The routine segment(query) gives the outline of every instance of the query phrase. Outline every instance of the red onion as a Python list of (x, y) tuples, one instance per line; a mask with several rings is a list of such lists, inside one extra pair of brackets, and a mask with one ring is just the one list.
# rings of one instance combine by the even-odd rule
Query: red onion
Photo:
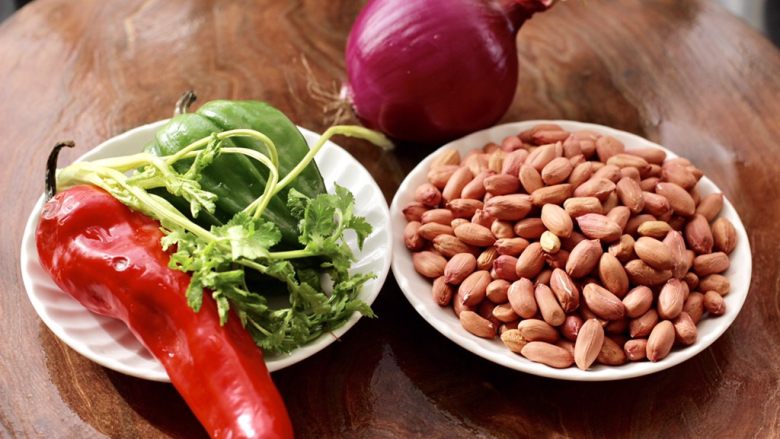
[(345, 91), (357, 115), (366, 126), (379, 130), (398, 140), (429, 144), (442, 142), (494, 124), (507, 110), (515, 94), (518, 72), (515, 36), (523, 22), (536, 12), (546, 10), (555, 0), (369, 0), (358, 17), (349, 36), (346, 53), (348, 80)]

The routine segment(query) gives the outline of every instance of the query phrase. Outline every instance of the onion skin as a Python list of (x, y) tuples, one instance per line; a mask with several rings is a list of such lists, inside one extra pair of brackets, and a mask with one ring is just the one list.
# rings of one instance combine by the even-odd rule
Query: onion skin
[(535, 12), (543, 10), (550, 6), (553, 0), (518, 0), (501, 2), (488, 0), (370, 0), (359, 15), (349, 36), (346, 52), (348, 80), (345, 90), (358, 118), (368, 127), (379, 130), (398, 140), (423, 144), (440, 143), (492, 125), (503, 116), (513, 100), (518, 76), (515, 35), (522, 23)]

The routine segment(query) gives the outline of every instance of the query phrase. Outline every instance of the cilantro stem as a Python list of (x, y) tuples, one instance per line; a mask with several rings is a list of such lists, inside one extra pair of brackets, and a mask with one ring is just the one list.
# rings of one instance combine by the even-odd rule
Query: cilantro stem
[(269, 252), (269, 258), (274, 259), (294, 259), (308, 257), (317, 255), (305, 249), (300, 249), (298, 250), (294, 250), (274, 252)]

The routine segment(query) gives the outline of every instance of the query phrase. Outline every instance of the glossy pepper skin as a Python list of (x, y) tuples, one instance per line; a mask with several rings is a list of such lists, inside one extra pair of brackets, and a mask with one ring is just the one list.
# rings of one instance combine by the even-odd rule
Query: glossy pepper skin
[[(204, 104), (196, 112), (177, 115), (158, 131), (155, 142), (147, 147), (148, 152), (160, 156), (173, 154), (190, 144), (213, 133), (237, 129), (251, 129), (264, 133), (273, 141), (279, 152), (279, 174), (281, 179), (300, 162), (310, 149), (298, 128), (281, 112), (263, 101), (215, 100)], [(216, 194), (218, 198), (214, 214), (202, 213), (195, 220), (204, 226), (224, 224), (262, 194), (268, 178), (268, 170), (261, 164), (244, 156), (232, 155), (221, 155), (203, 171), (200, 183), (203, 189)], [(293, 188), (312, 198), (326, 191), (323, 179), (313, 160), (291, 184), (274, 197), (263, 215), (275, 223), (282, 233), (282, 244), (288, 247), (299, 247), (297, 221), (286, 208), (288, 189)], [(266, 149), (258, 140), (235, 137), (226, 141), (226, 146), (234, 146), (252, 149), (265, 153)], [(168, 199), (182, 212), (188, 212), (188, 204), (161, 191), (156, 193)], [(173, 166), (180, 172), (185, 172), (192, 160), (182, 160)]]
[(79, 185), (58, 193), (44, 204), (36, 234), (37, 247), (41, 263), (59, 287), (93, 312), (122, 320), (154, 356), (163, 364), (173, 384), (211, 436), (215, 438), (293, 438), (292, 427), (283, 402), (271, 379), (260, 351), (235, 315), (231, 315), (226, 324), (220, 327), (215, 302), (206, 294), (200, 311), (196, 313), (186, 303), (185, 292), (190, 280), (188, 274), (168, 268), (169, 255), (160, 248), (161, 233), (158, 222), (140, 213), (132, 211), (103, 190), (87, 185)]

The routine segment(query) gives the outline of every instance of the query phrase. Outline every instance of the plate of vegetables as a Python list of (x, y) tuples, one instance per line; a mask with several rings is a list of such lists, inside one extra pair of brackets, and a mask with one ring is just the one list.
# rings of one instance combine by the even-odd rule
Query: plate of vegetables
[[(177, 323), (178, 315), (161, 315), (154, 292), (136, 303), (116, 305), (128, 289), (161, 286), (173, 277), (194, 316), (215, 307), (217, 324), (234, 332), (239, 321), (264, 352), (268, 371), (275, 371), (298, 362), (318, 352), (347, 332), (364, 315), (372, 316), (371, 307), (389, 271), (391, 244), (388, 209), (384, 196), (366, 169), (342, 148), (327, 140), (333, 135), (359, 136), (379, 144), (387, 141), (380, 135), (359, 127), (332, 127), (322, 135), (294, 126), (280, 111), (256, 101), (212, 101), (187, 114), (185, 101), (174, 118), (141, 126), (112, 138), (80, 157), (74, 164), (57, 171), (56, 181), (36, 203), (26, 225), (21, 248), (22, 276), (30, 300), (42, 320), (61, 339), (79, 353), (104, 366), (135, 377), (164, 382), (172, 380), (158, 357), (181, 355), (147, 333)], [(153, 240), (160, 251), (169, 254), (168, 265), (151, 274), (136, 266), (132, 245), (145, 240)], [(109, 300), (95, 291), (85, 292), (78, 300), (63, 292), (63, 287), (91, 289), (90, 279), (116, 290)], [(88, 260), (78, 247), (91, 245), (93, 264), (59, 270), (58, 265)], [(144, 213), (158, 222), (135, 223), (130, 214)], [(56, 207), (45, 201), (59, 189), (61, 197)], [(124, 243), (112, 241), (122, 231), (128, 232)], [(179, 329), (195, 337), (197, 327)], [(49, 162), (49, 183), (54, 181), (54, 169)], [(68, 239), (70, 247), (66, 253), (60, 249)], [(81, 208), (86, 218), (73, 219)], [(63, 230), (66, 225), (84, 230)], [(116, 203), (104, 199), (106, 191)], [(118, 224), (121, 216), (129, 224)]]

